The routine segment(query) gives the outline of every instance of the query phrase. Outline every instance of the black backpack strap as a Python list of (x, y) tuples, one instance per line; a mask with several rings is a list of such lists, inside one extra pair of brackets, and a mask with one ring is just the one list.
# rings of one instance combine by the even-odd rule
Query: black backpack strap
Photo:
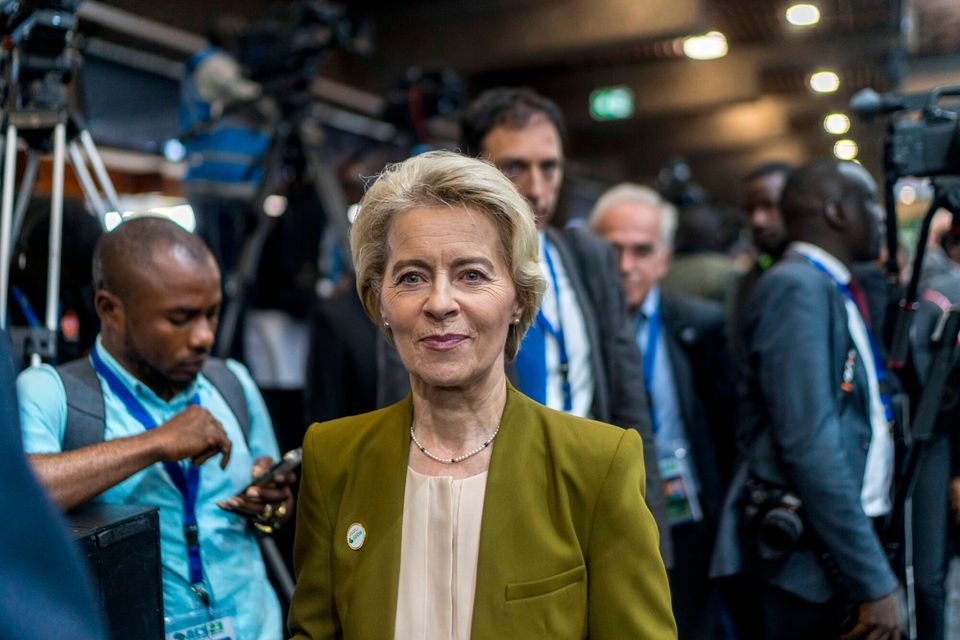
[(229, 368), (224, 360), (212, 357), (207, 359), (202, 370), (203, 375), (211, 382), (224, 399), (235, 416), (237, 420), (245, 441), (249, 442), (250, 417), (243, 386), (238, 377)]
[(67, 419), (61, 451), (69, 451), (102, 442), (104, 438), (105, 414), (103, 394), (99, 379), (89, 358), (85, 357), (56, 367), (64, 387), (67, 406)]

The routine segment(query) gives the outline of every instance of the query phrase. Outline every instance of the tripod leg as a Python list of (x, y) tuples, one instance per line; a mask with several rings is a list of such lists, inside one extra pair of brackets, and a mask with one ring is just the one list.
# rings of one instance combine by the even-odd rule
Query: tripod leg
[[(46, 319), (45, 325), (49, 333), (51, 341), (48, 353), (55, 355), (56, 338), (58, 326), (60, 270), (62, 255), (62, 242), (64, 175), (66, 159), (66, 123), (61, 120), (54, 129), (53, 182), (52, 186), (47, 290)], [(40, 364), (40, 355), (36, 353), (31, 356), (31, 365)]]
[(105, 166), (92, 138), (92, 137), (86, 129), (82, 129), (79, 134), (80, 141), (89, 159), (94, 172), (102, 187), (108, 203), (112, 210), (120, 212), (119, 199)]
[(32, 150), (28, 150), (24, 176), (22, 177), (20, 189), (18, 193), (17, 200), (14, 212), (13, 225), (11, 235), (11, 242), (15, 242), (19, 238), (25, 217), (27, 207), (31, 199), (37, 176), (40, 160), (40, 156), (38, 152)]
[(91, 175), (88, 170), (79, 146), (75, 140), (69, 144), (69, 156), (76, 176), (81, 185), (84, 194), (100, 220), (102, 227), (104, 224), (104, 219), (108, 210), (106, 204), (98, 191)]
[(13, 199), (15, 187), (17, 140), (17, 130), (15, 126), (9, 125), (6, 133), (3, 171), (2, 200), (0, 207), (0, 328), (4, 329), (9, 325), (7, 320), (11, 249), (12, 245), (11, 232), (13, 212)]
[(347, 218), (347, 207), (340, 182), (333, 164), (320, 149), (315, 146), (309, 147), (304, 143), (304, 155), (306, 159), (309, 173), (318, 198), (328, 218), (327, 223), (328, 227), (332, 229), (343, 251), (343, 260), (349, 270), (353, 271), (352, 259), (349, 249), (349, 228)]

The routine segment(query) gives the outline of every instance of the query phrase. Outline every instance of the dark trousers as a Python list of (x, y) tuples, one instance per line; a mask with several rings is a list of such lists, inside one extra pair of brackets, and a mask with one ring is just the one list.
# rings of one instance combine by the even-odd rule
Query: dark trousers
[(921, 454), (916, 473), (917, 482), (913, 494), (913, 553), (916, 599), (917, 630), (920, 640), (943, 640), (945, 633), (944, 613), (946, 596), (945, 585), (948, 556), (947, 536), (948, 528), (948, 487), (950, 472), (950, 433), (940, 431), (932, 437)]
[(701, 522), (679, 525), (671, 529), (674, 560), (673, 566), (668, 572), (674, 615), (677, 623), (679, 640), (713, 640), (725, 637), (720, 621), (720, 598), (713, 582), (707, 580), (715, 533), (714, 527)]
[(843, 631), (848, 610), (838, 602), (815, 603), (807, 601), (778, 588), (744, 574), (730, 579), (724, 583), (724, 598), (735, 620), (738, 640), (832, 640), (838, 638)]

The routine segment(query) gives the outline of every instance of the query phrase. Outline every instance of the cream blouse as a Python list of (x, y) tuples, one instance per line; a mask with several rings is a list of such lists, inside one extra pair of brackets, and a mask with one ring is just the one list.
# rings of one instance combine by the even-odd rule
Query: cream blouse
[(430, 476), (421, 474), (408, 467), (404, 498), (399, 586), (395, 627), (395, 640), (469, 640), (476, 582), (481, 522), (487, 471), (458, 481), (446, 476)]

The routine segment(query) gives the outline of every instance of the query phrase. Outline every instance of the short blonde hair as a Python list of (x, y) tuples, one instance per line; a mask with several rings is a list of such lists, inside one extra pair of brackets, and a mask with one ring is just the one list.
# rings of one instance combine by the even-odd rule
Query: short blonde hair
[[(488, 216), (498, 230), (500, 249), (516, 291), (517, 300), (523, 309), (518, 323), (510, 326), (504, 352), (509, 360), (515, 357), (525, 332), (535, 319), (546, 284), (539, 266), (539, 239), (529, 204), (512, 183), (491, 163), (446, 151), (432, 151), (387, 167), (369, 188), (360, 203), (359, 211), (350, 233), (350, 244), (357, 277), (357, 290), (367, 314), (376, 325), (383, 327), (379, 299), (388, 257), (387, 237), (393, 220), (398, 214), (420, 207), (462, 208)], [(393, 341), (388, 329), (385, 335)]]

